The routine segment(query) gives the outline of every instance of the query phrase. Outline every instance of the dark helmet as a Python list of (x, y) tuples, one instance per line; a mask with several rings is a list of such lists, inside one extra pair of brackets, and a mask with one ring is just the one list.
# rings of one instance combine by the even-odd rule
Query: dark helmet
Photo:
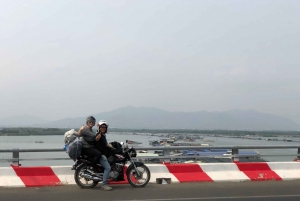
[(91, 122), (95, 123), (96, 120), (93, 116), (89, 116), (88, 118), (87, 116), (86, 123)]

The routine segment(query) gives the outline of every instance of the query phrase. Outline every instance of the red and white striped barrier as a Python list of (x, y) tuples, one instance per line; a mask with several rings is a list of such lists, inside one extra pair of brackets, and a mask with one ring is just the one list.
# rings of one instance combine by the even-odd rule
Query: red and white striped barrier
[[(275, 180), (279, 181), (284, 180), (289, 180), (300, 179), (300, 163), (296, 162), (260, 162), (256, 163), (212, 163), (190, 164), (147, 164), (151, 173), (151, 183), (156, 183), (156, 179), (166, 178), (170, 179), (172, 183), (181, 182), (211, 182), (234, 181), (258, 181)], [(71, 166), (56, 166), (34, 167), (23, 167), (14, 166), (10, 167), (6, 167), (0, 168), (0, 187), (25, 187), (48, 186), (66, 185), (75, 184), (74, 177), (74, 170), (71, 170)], [(118, 183), (129, 183), (126, 181), (122, 182), (111, 182), (111, 184)]]

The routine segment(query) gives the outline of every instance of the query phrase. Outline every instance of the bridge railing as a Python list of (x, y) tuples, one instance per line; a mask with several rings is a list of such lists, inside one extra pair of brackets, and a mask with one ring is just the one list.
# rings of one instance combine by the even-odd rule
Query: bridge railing
[[(187, 158), (191, 158), (195, 159), (200, 158), (226, 158), (230, 157), (232, 162), (238, 162), (240, 158), (250, 157), (279, 156), (294, 156), (300, 160), (300, 145), (292, 145), (288, 146), (283, 145), (279, 146), (166, 146), (144, 147), (136, 147), (135, 150), (152, 150), (161, 151), (162, 154), (158, 156), (140, 156), (138, 155), (137, 159), (161, 159), (165, 162), (169, 162), (175, 159)], [(0, 149), (0, 153), (12, 153), (12, 158), (5, 160), (12, 162), (12, 165), (20, 165), (20, 161), (31, 160), (71, 160), (68, 157), (64, 158), (24, 158), (20, 158), (20, 153), (25, 152), (66, 152), (63, 148), (28, 149), (24, 149), (14, 148), (12, 149)], [(265, 155), (259, 154), (255, 155), (251, 154), (247, 155), (248, 154), (239, 154), (239, 150), (243, 149), (251, 150), (268, 149), (297, 149), (297, 153), (293, 154), (277, 155)], [(171, 154), (176, 150), (201, 150), (206, 149), (212, 150), (222, 149), (231, 150), (231, 154), (227, 155), (219, 155), (217, 156), (211, 152), (209, 152), (213, 154), (209, 154), (203, 155), (199, 154), (186, 156), (175, 155)]]

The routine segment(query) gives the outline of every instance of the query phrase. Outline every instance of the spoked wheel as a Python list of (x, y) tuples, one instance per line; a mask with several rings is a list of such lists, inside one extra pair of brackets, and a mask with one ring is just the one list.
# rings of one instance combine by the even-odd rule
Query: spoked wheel
[(135, 166), (131, 166), (128, 168), (127, 175), (128, 182), (134, 187), (138, 188), (139, 187), (143, 187), (147, 185), (149, 181), (151, 176), (150, 171), (147, 166), (143, 165), (142, 166), (138, 166), (137, 169), (138, 173), (137, 173), (135, 168), (133, 167)]
[(82, 176), (86, 175), (90, 175), (89, 174), (87, 171), (88, 166), (84, 165), (82, 165), (76, 169), (74, 176), (75, 181), (78, 186), (82, 188), (93, 188), (99, 183), (96, 181), (94, 181), (85, 177)]

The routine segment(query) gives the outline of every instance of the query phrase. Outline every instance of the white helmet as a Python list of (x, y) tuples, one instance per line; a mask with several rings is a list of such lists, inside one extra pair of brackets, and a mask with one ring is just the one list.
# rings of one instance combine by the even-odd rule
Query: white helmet
[(109, 125), (107, 121), (105, 120), (100, 120), (97, 125), (99, 127), (104, 124), (108, 127)]
[[(108, 127), (109, 125), (107, 121), (105, 120), (100, 120), (97, 125), (98, 128), (97, 133), (101, 132), (100, 131), (100, 126), (102, 125), (106, 125), (108, 129)], [(106, 131), (107, 133), (107, 128)]]

